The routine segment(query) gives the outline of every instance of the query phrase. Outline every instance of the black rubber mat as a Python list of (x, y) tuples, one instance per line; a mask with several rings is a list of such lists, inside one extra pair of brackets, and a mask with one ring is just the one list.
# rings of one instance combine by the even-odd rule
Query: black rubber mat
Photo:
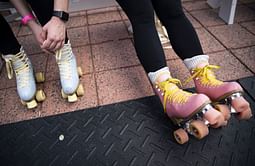
[[(227, 127), (216, 129), (210, 129), (210, 134), (205, 138), (200, 141), (190, 136), (190, 141), (184, 145), (178, 145), (175, 141), (172, 134), (175, 128), (163, 112), (161, 105), (156, 96), (110, 105), (49, 117), (0, 126), (0, 166), (63, 166), (67, 165), (88, 166), (119, 166), (141, 166), (145, 165), (156, 166), (255, 166), (255, 122), (254, 117), (247, 121), (239, 121), (232, 117)], [(255, 110), (254, 94), (254, 86), (244, 87), (246, 91), (246, 98), (250, 101), (253, 111)], [(255, 81), (255, 77), (240, 80), (242, 85), (250, 85), (249, 82)]]

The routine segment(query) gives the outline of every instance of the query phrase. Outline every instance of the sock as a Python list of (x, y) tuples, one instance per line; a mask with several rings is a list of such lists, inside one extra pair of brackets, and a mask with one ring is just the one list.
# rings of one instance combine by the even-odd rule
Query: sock
[(165, 68), (162, 68), (154, 72), (149, 72), (148, 75), (149, 78), (152, 83), (154, 84), (158, 81), (161, 82), (166, 80), (172, 77), (171, 76), (171, 75), (168, 67), (163, 67)]
[(195, 56), (191, 58), (184, 59), (184, 63), (189, 70), (191, 70), (197, 67), (198, 67), (198, 65), (202, 63), (206, 63), (209, 64), (209, 56), (207, 55), (198, 55), (196, 56)]

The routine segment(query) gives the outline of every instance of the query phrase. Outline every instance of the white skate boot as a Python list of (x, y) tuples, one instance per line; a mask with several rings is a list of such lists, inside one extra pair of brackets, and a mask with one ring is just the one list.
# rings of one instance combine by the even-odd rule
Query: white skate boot
[[(23, 48), (21, 46), (20, 52), (14, 55), (11, 54), (2, 56), (6, 63), (6, 67), (9, 80), (10, 79), (12, 79), (13, 75), (13, 70), (17, 78), (16, 79), (17, 91), (23, 105), (26, 105), (28, 109), (31, 109), (37, 107), (37, 102), (41, 102), (45, 100), (45, 95), (43, 91), (41, 90), (36, 91), (36, 85), (32, 65), (25, 52)], [(44, 81), (44, 77), (42, 73), (38, 73), (36, 74), (37, 82), (42, 82)]]
[(80, 67), (77, 67), (76, 59), (72, 51), (71, 45), (69, 41), (68, 40), (68, 44), (64, 44), (63, 48), (56, 52), (56, 60), (59, 68), (60, 76), (61, 87), (62, 87), (61, 93), (63, 98), (68, 100), (68, 102), (76, 102), (77, 100), (77, 96), (79, 97), (84, 95), (84, 90), (82, 84), (79, 83), (79, 76), (82, 76), (82, 71)]

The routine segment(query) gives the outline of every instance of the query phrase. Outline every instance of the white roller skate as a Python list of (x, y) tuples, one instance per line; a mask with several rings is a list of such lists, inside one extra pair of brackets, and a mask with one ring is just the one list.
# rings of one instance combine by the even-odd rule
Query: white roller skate
[[(37, 102), (41, 102), (45, 100), (46, 97), (43, 91), (41, 90), (36, 91), (36, 85), (32, 65), (25, 52), (23, 48), (21, 46), (20, 52), (14, 55), (11, 54), (2, 56), (6, 63), (6, 67), (9, 80), (10, 79), (12, 79), (13, 75), (13, 70), (16, 76), (17, 91), (23, 105), (24, 105), (29, 109), (31, 109), (37, 107)], [(44, 77), (43, 73), (38, 73), (37, 72), (36, 77), (37, 82), (42, 82), (44, 81)]]
[(79, 83), (79, 75), (81, 78), (82, 74), (82, 71), (80, 67), (77, 67), (76, 59), (72, 51), (71, 45), (69, 41), (68, 40), (68, 44), (64, 44), (63, 48), (56, 52), (56, 60), (59, 68), (60, 76), (61, 88), (62, 86), (61, 94), (63, 98), (68, 100), (68, 102), (76, 102), (77, 100), (77, 96), (79, 97), (84, 95), (84, 90), (82, 84)]

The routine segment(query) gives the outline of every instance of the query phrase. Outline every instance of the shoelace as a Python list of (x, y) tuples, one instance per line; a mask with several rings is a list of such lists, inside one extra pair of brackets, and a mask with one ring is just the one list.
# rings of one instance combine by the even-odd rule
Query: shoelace
[[(10, 58), (8, 57), (4, 57), (4, 59), (6, 63), (6, 67), (8, 78), (11, 79), (13, 78), (13, 71), (15, 71), (17, 81), (19, 86), (21, 87), (25, 87), (27, 86), (29, 82), (29, 78), (28, 74), (27, 73), (29, 73), (29, 69), (28, 58), (24, 50), (21, 50), (19, 53)], [(13, 69), (14, 63), (16, 67), (14, 67)], [(26, 74), (27, 74), (27, 75), (23, 75)]]
[(187, 81), (185, 81), (185, 84), (189, 82), (193, 79), (195, 78), (196, 80), (196, 78), (200, 79), (202, 84), (206, 86), (217, 86), (222, 84), (223, 82), (219, 80), (217, 80), (215, 75), (213, 71), (211, 70), (215, 69), (219, 69), (220, 67), (221, 66), (211, 65), (206, 65), (205, 67), (201, 68), (196, 68), (192, 70), (192, 76), (187, 79)]
[(177, 84), (181, 84), (180, 80), (172, 78), (171, 78), (167, 80), (159, 83), (160, 84), (157, 84), (159, 88), (163, 91), (164, 95), (164, 101), (163, 103), (164, 111), (166, 111), (166, 102), (169, 101), (171, 103), (179, 103), (181, 104), (187, 102), (188, 98), (193, 94), (182, 90), (178, 88)]
[(62, 49), (57, 51), (56, 54), (56, 60), (59, 67), (60, 75), (61, 78), (66, 79), (71, 79), (71, 67), (70, 62), (72, 58), (72, 52), (70, 44), (67, 45), (62, 48)]

